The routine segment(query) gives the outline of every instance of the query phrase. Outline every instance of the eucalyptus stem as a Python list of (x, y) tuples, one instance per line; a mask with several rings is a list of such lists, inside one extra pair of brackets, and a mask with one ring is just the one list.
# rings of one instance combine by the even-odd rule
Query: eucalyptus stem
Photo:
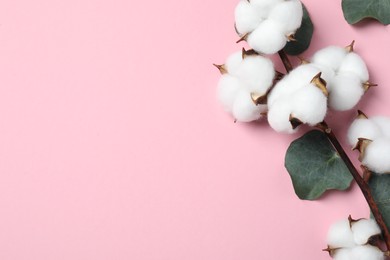
[[(328, 139), (332, 144), (338, 153), (341, 159), (343, 160), (364, 196), (375, 219), (382, 232), (383, 238), (389, 253), (390, 247), (390, 233), (386, 225), (383, 217), (379, 209), (377, 204), (374, 199), (370, 188), (366, 179), (361, 176), (359, 172), (355, 167), (348, 156), (332, 130), (325, 121), (324, 121), (317, 126), (326, 134)], [(293, 68), (291, 63), (285, 52), (282, 50), (278, 53), (288, 74)], [(367, 173), (368, 169), (364, 168), (364, 173)]]

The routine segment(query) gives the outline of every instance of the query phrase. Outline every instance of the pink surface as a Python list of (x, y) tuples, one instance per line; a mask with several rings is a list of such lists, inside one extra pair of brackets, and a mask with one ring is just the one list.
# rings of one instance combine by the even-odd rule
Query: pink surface
[[(2, 0), (0, 4), (0, 260), (122, 259), (130, 260), (191, 260), (330, 259), (322, 250), (329, 224), (350, 214), (357, 218), (368, 216), (368, 208), (355, 185), (349, 193), (333, 192), (316, 202), (300, 201), (295, 195), (289, 178), (283, 166), (285, 149), (295, 136), (277, 135), (264, 124), (236, 124), (224, 113), (215, 99), (216, 84), (219, 76), (211, 64), (224, 62), (226, 56), (242, 47), (234, 43), (237, 39), (233, 27), (233, 10), (237, 0), (191, 1), (187, 0), (147, 1), (113, 0)], [(346, 45), (353, 39), (357, 40), (356, 50), (367, 60), (373, 81), (381, 85), (366, 96), (366, 101), (358, 106), (368, 114), (390, 114), (389, 48), (390, 44), (389, 28), (370, 21), (352, 28), (343, 19), (339, 0), (325, 1), (305, 0), (316, 27), (313, 44), (308, 53), (330, 44)], [(343, 135), (348, 121), (352, 120), (352, 113), (343, 113), (343, 121), (332, 119), (339, 134)]]

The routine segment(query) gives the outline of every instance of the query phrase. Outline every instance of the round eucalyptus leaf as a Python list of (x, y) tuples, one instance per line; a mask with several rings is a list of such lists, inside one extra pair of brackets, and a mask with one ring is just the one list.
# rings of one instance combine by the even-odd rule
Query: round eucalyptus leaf
[(309, 14), (305, 6), (303, 6), (303, 18), (301, 26), (296, 32), (294, 38), (295, 36), (296, 41), (289, 41), (283, 50), (288, 54), (291, 55), (298, 55), (300, 54), (309, 48), (311, 41), (314, 29), (314, 27)]
[(388, 174), (379, 175), (373, 174), (373, 175), (370, 179), (369, 184), (373, 197), (383, 217), (387, 227), (389, 228), (390, 226), (390, 175)]
[(342, 0), (342, 7), (345, 18), (349, 24), (354, 24), (366, 18), (372, 18), (377, 20), (383, 24), (386, 25), (390, 24), (390, 0)]
[(287, 151), (285, 159), (285, 166), (292, 180), (295, 192), (300, 199), (307, 200), (313, 200), (317, 199), (328, 190), (344, 190), (349, 187), (353, 178), (344, 162), (325, 135), (322, 131), (312, 130), (291, 143)]

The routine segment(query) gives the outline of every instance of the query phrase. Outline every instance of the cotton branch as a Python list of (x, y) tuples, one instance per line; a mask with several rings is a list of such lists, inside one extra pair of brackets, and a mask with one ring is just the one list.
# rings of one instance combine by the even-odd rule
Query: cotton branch
[(387, 249), (390, 250), (390, 234), (382, 215), (374, 199), (370, 188), (368, 184), (360, 174), (351, 161), (343, 148), (332, 130), (328, 126), (325, 121), (318, 125), (322, 131), (326, 134), (329, 140), (337, 151), (349, 170), (358, 185), (364, 196), (369, 206), (376, 221), (381, 229), (386, 245)]
[(285, 68), (287, 72), (291, 71), (293, 68), (293, 67), (288, 57), (287, 58), (287, 54), (282, 50), (281, 49), (278, 53), (281, 60), (282, 61)]
[[(341, 159), (343, 160), (364, 196), (371, 210), (373, 215), (381, 230), (388, 251), (390, 249), (390, 233), (386, 225), (382, 215), (374, 199), (369, 186), (367, 182), (360, 174), (351, 161), (332, 130), (325, 121), (324, 121), (317, 126), (326, 134), (328, 139), (332, 144), (340, 156)], [(288, 74), (291, 71), (293, 67), (285, 52), (282, 50), (278, 53)], [(367, 175), (366, 169), (363, 175)]]

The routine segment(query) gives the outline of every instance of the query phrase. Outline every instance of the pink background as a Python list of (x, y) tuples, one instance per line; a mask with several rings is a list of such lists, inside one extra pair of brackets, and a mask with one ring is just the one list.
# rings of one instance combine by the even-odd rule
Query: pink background
[[(123, 0), (1, 0), (0, 5), (0, 259), (7, 260), (118, 259), (135, 260), (199, 260), (330, 259), (323, 250), (329, 224), (350, 214), (357, 218), (368, 216), (368, 208), (355, 185), (349, 193), (332, 192), (315, 202), (300, 201), (294, 194), (290, 179), (283, 166), (285, 150), (296, 136), (279, 135), (270, 130), (265, 123), (251, 124), (234, 124), (232, 118), (224, 113), (215, 99), (215, 90), (219, 75), (211, 63), (223, 63), (226, 57), (244, 45), (234, 43), (238, 38), (233, 29), (233, 10), (238, 0), (191, 1), (187, 0), (145, 1)], [(306, 57), (317, 49), (331, 44), (346, 45), (353, 39), (357, 40), (356, 50), (367, 60), (373, 81), (381, 85), (369, 93), (359, 107), (370, 115), (379, 114), (390, 115), (389, 28), (370, 21), (351, 28), (343, 19), (339, 0), (325, 1), (305, 0), (316, 27), (313, 43)], [(331, 118), (337, 133), (342, 137), (355, 112), (341, 114), (342, 120)]]

